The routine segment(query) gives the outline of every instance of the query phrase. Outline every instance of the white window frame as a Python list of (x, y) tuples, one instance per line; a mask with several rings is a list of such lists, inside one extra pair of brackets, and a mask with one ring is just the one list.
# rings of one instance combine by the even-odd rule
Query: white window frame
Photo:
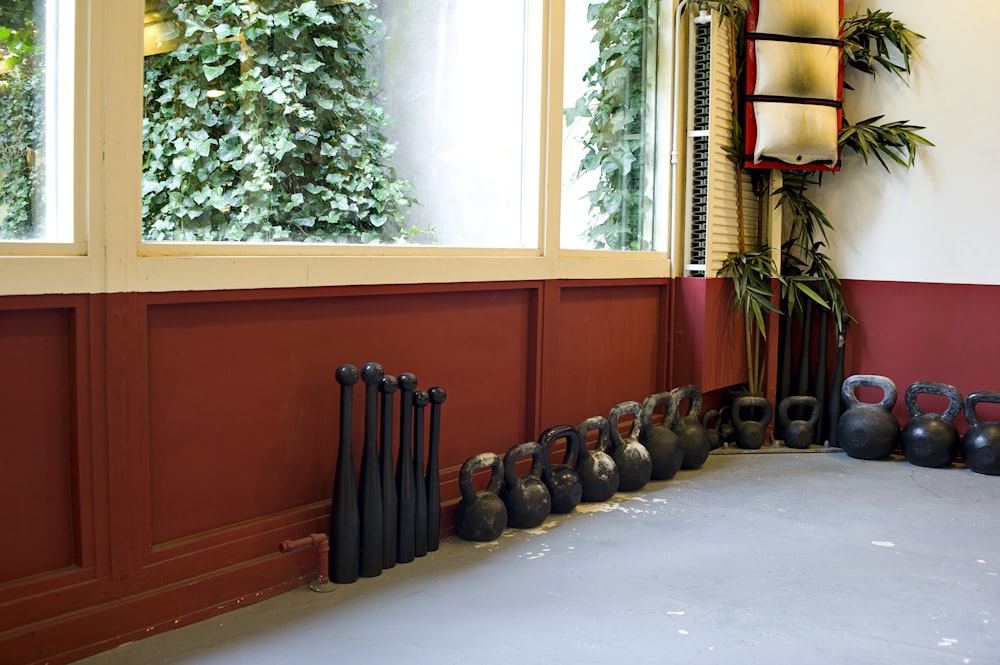
[[(670, 278), (671, 272), (667, 224), (669, 163), (659, 158), (656, 171), (657, 199), (664, 204), (654, 206), (659, 252), (560, 250), (561, 143), (564, 120), (562, 104), (563, 0), (533, 0), (542, 3), (543, 65), (541, 76), (542, 104), (539, 144), (541, 183), (530, 183), (539, 187), (539, 246), (535, 249), (476, 249), (423, 246), (383, 246), (143, 242), (141, 237), (143, 41), (143, 3), (77, 0), (77, 73), (74, 201), (76, 240), (70, 247), (39, 245), (18, 244), (20, 256), (0, 256), (0, 294), (107, 292), (150, 292), (408, 283), (434, 283), (558, 279)], [(660, 34), (657, 106), (657, 144), (668, 142), (669, 94), (668, 37), (672, 32), (672, 2), (660, 2)]]

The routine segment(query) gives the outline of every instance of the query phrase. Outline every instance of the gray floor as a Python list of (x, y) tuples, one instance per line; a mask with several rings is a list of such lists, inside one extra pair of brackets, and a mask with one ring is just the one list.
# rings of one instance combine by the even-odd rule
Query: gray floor
[(980, 476), (962, 468), (923, 469), (901, 461), (865, 462), (838, 453), (712, 455), (705, 467), (601, 504), (584, 505), (574, 514), (550, 518), (540, 529), (506, 532), (496, 543), (476, 544), (448, 537), (438, 552), (324, 595), (301, 589), (204, 622), (124, 646), (80, 662), (89, 665), (241, 665), (301, 663), (475, 663), (484, 665), (546, 663), (881, 664), (1000, 664), (1000, 477)]

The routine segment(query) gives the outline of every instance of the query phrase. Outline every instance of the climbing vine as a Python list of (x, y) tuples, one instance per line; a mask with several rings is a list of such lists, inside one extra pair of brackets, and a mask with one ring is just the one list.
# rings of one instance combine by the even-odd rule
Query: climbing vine
[(286, 0), (162, 0), (158, 10), (177, 26), (178, 47), (146, 58), (144, 89), (145, 105), (143, 132), (143, 235), (147, 240), (220, 241), (392, 242), (408, 234), (404, 222), (407, 208), (413, 204), (411, 183), (397, 175), (391, 162), (395, 147), (382, 132), (390, 122), (379, 101), (379, 88), (368, 69), (380, 33), (372, 2), (290, 2)]
[(40, 193), (40, 170), (38, 163), (41, 133), (40, 111), (42, 107), (42, 68), (41, 46), (36, 43), (37, 36), (32, 19), (32, 3), (14, 3), (0, 13), (0, 125), (3, 129), (0, 133), (0, 240), (29, 239), (38, 235), (39, 230), (36, 226), (36, 198)]
[(608, 0), (589, 4), (587, 18), (594, 32), (593, 41), (598, 44), (598, 57), (582, 77), (588, 88), (572, 107), (564, 110), (568, 125), (579, 118), (586, 119), (588, 128), (583, 137), (584, 154), (576, 173), (577, 177), (590, 172), (598, 173), (598, 183), (589, 193), (590, 217), (583, 236), (596, 248), (625, 249), (645, 249), (640, 236), (641, 222), (649, 203), (645, 195), (643, 166), (646, 162), (646, 151), (653, 149), (646, 141), (646, 124), (648, 120), (647, 50), (655, 43), (657, 0)]

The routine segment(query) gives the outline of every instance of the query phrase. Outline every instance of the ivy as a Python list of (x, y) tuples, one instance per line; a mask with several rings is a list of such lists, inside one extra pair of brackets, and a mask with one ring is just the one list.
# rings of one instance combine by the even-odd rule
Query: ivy
[(594, 32), (593, 42), (598, 43), (598, 57), (582, 77), (588, 88), (573, 106), (564, 110), (567, 126), (579, 118), (588, 120), (583, 139), (584, 155), (576, 173), (577, 177), (589, 172), (598, 173), (598, 184), (589, 192), (590, 216), (583, 236), (596, 248), (625, 249), (646, 249), (640, 237), (641, 219), (650, 202), (645, 196), (643, 166), (646, 162), (646, 125), (648, 120), (646, 54), (655, 42), (656, 24), (655, 0), (608, 0), (589, 4), (587, 18)]
[(0, 134), (0, 240), (22, 240), (37, 237), (41, 230), (36, 220), (36, 198), (40, 193), (41, 170), (39, 164), (41, 132), (40, 113), (42, 106), (43, 80), (41, 47), (36, 45), (36, 34), (32, 19), (32, 3), (19, 2), (0, 12), (0, 125), (4, 129)]
[(143, 238), (156, 241), (224, 241), (391, 242), (407, 235), (404, 225), (407, 208), (414, 203), (411, 184), (396, 174), (391, 162), (394, 147), (382, 132), (391, 122), (378, 100), (379, 86), (368, 72), (380, 25), (371, 2), (318, 2), (206, 0), (162, 0), (159, 13), (180, 25), (178, 48), (146, 59), (144, 87), (145, 109), (143, 129)]

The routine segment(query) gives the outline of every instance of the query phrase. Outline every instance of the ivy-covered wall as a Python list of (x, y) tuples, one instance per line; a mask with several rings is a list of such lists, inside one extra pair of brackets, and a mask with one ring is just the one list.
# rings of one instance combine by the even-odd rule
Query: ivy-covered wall
[(379, 23), (370, 2), (316, 3), (273, 0), (269, 2), (161, 0), (157, 8), (162, 36), (175, 39), (176, 47), (145, 58), (143, 229), (146, 240), (389, 242), (401, 236), (411, 199), (409, 182), (396, 176), (391, 160), (394, 148), (382, 132), (389, 122), (378, 100), (379, 86), (369, 73), (369, 59), (379, 38)]

